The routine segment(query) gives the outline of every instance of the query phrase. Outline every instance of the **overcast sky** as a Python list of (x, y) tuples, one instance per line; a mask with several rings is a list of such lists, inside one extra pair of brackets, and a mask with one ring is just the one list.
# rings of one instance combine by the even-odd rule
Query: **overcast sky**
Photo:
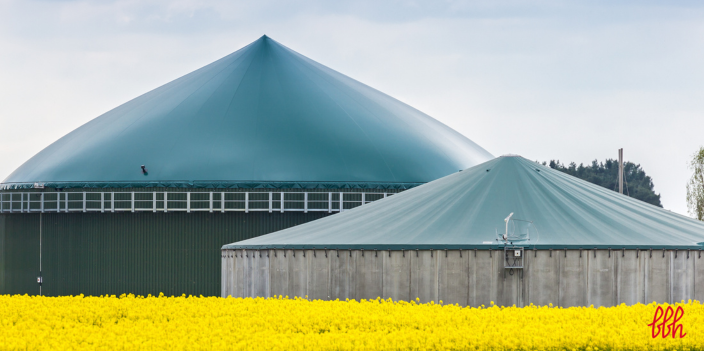
[(265, 34), (308, 57), (390, 95), (449, 125), (497, 156), (512, 152), (531, 159), (583, 163), (617, 157), (617, 148), (624, 148), (625, 159), (640, 164), (651, 177), (666, 209), (686, 214), (685, 186), (690, 173), (686, 161), (704, 142), (704, 6), (696, 2), (529, 1), (352, 1), (206, 1), (26, 1), (0, 0), (0, 180), (53, 141), (97, 116), (137, 96), (192, 71), (238, 49)]

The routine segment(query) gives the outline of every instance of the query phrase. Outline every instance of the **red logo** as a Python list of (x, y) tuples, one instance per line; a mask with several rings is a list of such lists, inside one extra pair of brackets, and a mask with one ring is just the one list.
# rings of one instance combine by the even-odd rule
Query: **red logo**
[[(679, 322), (685, 313), (681, 306), (677, 307), (676, 311), (669, 305), (665, 311), (661, 306), (658, 306), (654, 316), (653, 322), (647, 325), (652, 327), (652, 338), (656, 338), (659, 334), (663, 339), (671, 335), (672, 338), (676, 338), (676, 333), (679, 328), (679, 339), (687, 335), (683, 331), (683, 325)], [(662, 319), (662, 323), (658, 323)], [(672, 319), (671, 323), (668, 322)]]

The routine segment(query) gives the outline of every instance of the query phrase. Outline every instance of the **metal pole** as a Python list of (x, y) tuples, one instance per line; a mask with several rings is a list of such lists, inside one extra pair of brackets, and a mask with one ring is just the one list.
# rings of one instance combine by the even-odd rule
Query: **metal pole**
[(42, 279), (43, 281), (42, 274), (42, 213), (40, 213), (39, 233), (40, 239), (39, 241), (40, 247), (39, 246), (40, 252), (40, 268), (39, 277), (40, 297), (42, 294)]
[(623, 195), (623, 172), (624, 174), (623, 167), (623, 150), (622, 148), (618, 150), (619, 160), (619, 166), (618, 168), (619, 172), (618, 177), (619, 189), (619, 193)]

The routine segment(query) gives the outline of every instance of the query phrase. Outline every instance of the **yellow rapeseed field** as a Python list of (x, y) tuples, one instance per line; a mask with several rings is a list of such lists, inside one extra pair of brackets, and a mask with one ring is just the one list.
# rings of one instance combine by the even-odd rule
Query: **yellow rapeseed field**
[(305, 299), (273, 298), (159, 297), (112, 296), (108, 297), (49, 297), (0, 295), (0, 349), (7, 350), (252, 350), (560, 350), (704, 350), (704, 306), (697, 301), (673, 305), (675, 310), (680, 305), (685, 313), (681, 319), (683, 338), (652, 338), (650, 324), (657, 309), (657, 304), (600, 308), (506, 307), (462, 308), (456, 305), (422, 304), (377, 299), (369, 301), (310, 301)]

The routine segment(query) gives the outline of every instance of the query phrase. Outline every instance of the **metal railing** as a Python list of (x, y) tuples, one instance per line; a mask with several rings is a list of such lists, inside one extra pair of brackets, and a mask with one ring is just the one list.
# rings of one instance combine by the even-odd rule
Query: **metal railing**
[(90, 212), (132, 212), (143, 211), (162, 212), (183, 211), (187, 212), (198, 211), (220, 212), (237, 211), (249, 212), (254, 211), (283, 212), (293, 211), (302, 212), (341, 212), (393, 195), (393, 193), (307, 192), (2, 192), (0, 196), (0, 213)]

